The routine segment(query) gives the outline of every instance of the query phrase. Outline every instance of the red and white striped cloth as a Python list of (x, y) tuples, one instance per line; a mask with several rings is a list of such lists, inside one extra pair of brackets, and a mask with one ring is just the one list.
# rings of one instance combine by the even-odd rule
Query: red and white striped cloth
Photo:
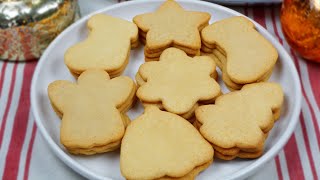
[[(9, 180), (18, 179), (81, 179), (82, 177), (74, 172), (60, 161), (51, 151), (46, 143), (38, 131), (30, 109), (30, 85), (33, 73), (37, 63), (36, 61), (25, 63), (15, 63), (4, 61), (0, 61), (0, 168), (0, 178)], [(299, 123), (294, 133), (284, 148), (275, 159), (270, 162), (256, 174), (248, 179), (320, 179), (320, 115), (319, 111), (320, 103), (320, 64), (309, 62), (301, 59), (287, 44), (282, 33), (280, 25), (279, 16), (280, 6), (276, 5), (271, 6), (249, 7), (230, 7), (253, 19), (266, 28), (269, 32), (275, 36), (290, 54), (297, 68), (301, 81), (303, 97), (302, 106), (302, 110)], [(81, 9), (85, 14), (91, 11), (109, 4), (117, 3), (117, 1), (103, 1), (99, 0), (91, 1), (80, 0)]]

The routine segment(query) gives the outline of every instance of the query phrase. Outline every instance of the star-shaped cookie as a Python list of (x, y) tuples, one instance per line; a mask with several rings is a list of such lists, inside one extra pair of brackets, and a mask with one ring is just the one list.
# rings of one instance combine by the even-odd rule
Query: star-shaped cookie
[(184, 10), (179, 4), (172, 0), (168, 0), (160, 6), (159, 9), (152, 13), (148, 13), (135, 16), (133, 20), (141, 31), (146, 34), (146, 48), (150, 50), (154, 50), (161, 49), (171, 46), (173, 43), (180, 46), (185, 47), (190, 49), (199, 50), (201, 46), (201, 40), (199, 31), (207, 25), (211, 16), (207, 13), (203, 12), (189, 11)]
[(77, 83), (61, 80), (56, 81), (50, 84), (48, 88), (48, 92), (49, 98), (54, 109), (62, 118), (60, 136), (61, 143), (65, 146), (68, 151), (75, 154), (91, 154), (105, 152), (113, 150), (119, 146), (127, 124), (128, 124), (128, 119), (123, 113), (132, 105), (136, 87), (134, 81), (128, 77), (122, 76), (110, 80), (109, 74), (102, 70), (87, 70), (79, 76)]
[(216, 66), (213, 60), (206, 56), (197, 56), (193, 58), (187, 56), (184, 51), (174, 48), (167, 48), (162, 54), (159, 61), (147, 62), (140, 66), (137, 76), (137, 81), (140, 86), (137, 92), (137, 97), (143, 102), (150, 104), (157, 104), (162, 103), (163, 108), (168, 111), (180, 115), (189, 112), (198, 102), (211, 100), (216, 98), (220, 93), (220, 87), (213, 77), (216, 72)]

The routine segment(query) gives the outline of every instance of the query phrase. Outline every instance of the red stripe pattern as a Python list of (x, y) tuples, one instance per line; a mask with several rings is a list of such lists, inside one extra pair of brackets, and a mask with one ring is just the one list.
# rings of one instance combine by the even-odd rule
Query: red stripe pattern
[(5, 129), (7, 121), (8, 115), (11, 105), (12, 95), (14, 90), (14, 86), (16, 79), (17, 64), (15, 64), (13, 68), (12, 75), (12, 77), (10, 87), (8, 98), (7, 104), (5, 108), (4, 116), (1, 123), (0, 134), (0, 148), (2, 147), (2, 143)]
[(0, 76), (0, 98), (1, 96), (1, 95), (3, 84), (5, 72), (7, 64), (7, 62), (4, 62), (2, 65)]
[[(302, 85), (302, 90), (305, 104), (303, 105), (298, 128), (294, 133), (284, 148), (283, 152), (276, 156), (273, 163), (271, 163), (271, 172), (260, 171), (258, 177), (265, 177), (266, 180), (270, 177), (268, 173), (272, 173), (277, 176), (279, 180), (286, 179), (319, 179), (320, 167), (320, 125), (319, 113), (320, 103), (320, 64), (317, 64), (303, 60), (292, 51), (287, 44), (284, 38), (280, 27), (279, 18), (279, 14), (280, 6), (261, 6), (253, 7), (247, 5), (243, 7), (234, 7), (256, 21), (272, 33), (287, 50), (293, 59), (299, 72), (300, 79), (304, 79)], [(7, 61), (0, 61), (1, 66), (0, 79), (0, 101), (5, 95), (8, 102), (0, 104), (0, 109), (4, 109), (3, 117), (0, 123), (0, 150), (7, 148), (6, 153), (0, 154), (0, 173), (0, 179), (22, 179), (26, 180), (36, 176), (39, 179), (47, 179), (54, 178), (49, 175), (45, 177), (38, 177), (38, 173), (32, 169), (33, 166), (46, 166), (52, 163), (45, 163), (38, 165), (32, 163), (33, 158), (37, 159), (40, 150), (33, 147), (33, 144), (37, 142), (36, 133), (37, 135), (37, 126), (29, 119), (30, 109), (30, 91), (31, 79), (37, 62), (25, 63), (16, 63), (13, 65), (12, 72), (7, 72), (10, 65)], [(16, 87), (21, 87), (19, 102), (13, 102), (13, 93)], [(18, 108), (13, 118), (8, 118), (9, 112), (11, 112), (12, 102)], [(24, 65), (23, 76), (16, 76), (18, 67)], [(9, 94), (3, 94), (3, 86), (9, 88)], [(5, 137), (10, 137), (6, 141), (10, 145), (7, 147), (3, 146)], [(8, 128), (12, 128), (9, 132), (13, 132), (9, 136), (4, 134)], [(10, 85), (3, 84), (7, 78), (10, 79)], [(22, 81), (17, 81), (16, 77), (23, 78)], [(20, 82), (23, 83), (15, 87), (15, 84)], [(118, 0), (115, 3), (124, 1)], [(13, 124), (11, 127), (6, 124)], [(47, 144), (42, 144), (42, 146), (47, 146)], [(6, 159), (2, 163), (1, 159)], [(70, 171), (69, 168), (64, 171)], [(49, 151), (45, 153), (53, 153)], [(24, 158), (21, 158), (23, 154)]]
[(312, 173), (314, 175), (314, 179), (318, 179), (315, 167), (314, 161), (312, 156), (310, 142), (308, 138), (308, 135), (306, 129), (305, 120), (301, 112), (300, 117), (300, 121), (302, 129), (303, 137), (304, 141), (306, 145), (307, 154), (308, 158)]
[(278, 178), (279, 180), (283, 180), (283, 175), (282, 174), (281, 167), (280, 163), (279, 156), (277, 156), (275, 157), (275, 161), (277, 172)]
[[(296, 157), (289, 157), (294, 153), (291, 151), (296, 151), (297, 149), (295, 145), (296, 144), (296, 140), (291, 138), (288, 143), (285, 147), (285, 151), (287, 151), (286, 155), (287, 165), (288, 165), (289, 175), (291, 179), (305, 179), (306, 177), (304, 176), (303, 171), (301, 164), (301, 159), (297, 159), (300, 157), (295, 154)], [(317, 179), (317, 174), (315, 170), (314, 161), (313, 163), (313, 158), (311, 155), (311, 151), (309, 143), (309, 138), (306, 132), (306, 128), (304, 122), (305, 122), (303, 117), (301, 114), (300, 119), (300, 121), (303, 133), (303, 137), (305, 146), (307, 153), (312, 173), (314, 179)], [(274, 28), (275, 34), (279, 41), (285, 48), (290, 46), (284, 42), (284, 37), (280, 35), (279, 30), (281, 33), (281, 31), (280, 27), (277, 27), (276, 18), (276, 13), (273, 7), (272, 12), (272, 20)], [(317, 107), (312, 107), (306, 95), (305, 90), (306, 88), (302, 82), (302, 91), (304, 99), (307, 101), (308, 107), (304, 107), (304, 106), (301, 108), (306, 108), (310, 109), (312, 113), (311, 114), (312, 118), (311, 118), (314, 124), (318, 124), (314, 121), (317, 121), (314, 115), (314, 109)], [(297, 69), (301, 80), (302, 78), (302, 73), (300, 69), (299, 62), (297, 61), (304, 61), (298, 58), (296, 55), (292, 50), (287, 48), (287, 51), (291, 53), (291, 57), (293, 58), (297, 68)], [(319, 145), (320, 136), (319, 134), (319, 130), (316, 126), (315, 130), (317, 143)], [(311, 178), (312, 177), (308, 177), (306, 178)]]
[[(291, 136), (291, 137), (287, 144), (284, 148), (288, 169), (290, 177), (290, 179), (303, 179), (303, 175), (304, 176), (302, 171), (295, 172), (295, 170), (299, 169), (301, 170), (302, 168), (301, 161), (297, 155), (298, 153), (298, 148), (296, 142), (295, 136)], [(257, 7), (253, 9), (253, 19), (265, 28), (267, 28), (266, 25), (266, 20), (264, 7), (260, 6), (262, 7)], [(274, 21), (273, 26), (274, 24), (274, 29), (277, 29), (275, 25), (276, 25)], [(281, 172), (277, 172), (280, 174), (281, 174)], [(295, 176), (292, 175), (295, 174)], [(295, 163), (290, 163), (293, 162)], [(298, 177), (297, 175), (298, 173)]]
[[(298, 152), (298, 148), (296, 142), (295, 136), (293, 134), (284, 148), (286, 161), (287, 163), (290, 180), (292, 178), (300, 179), (304, 179), (304, 175), (302, 171), (301, 161), (299, 157), (298, 155), (297, 157)], [(272, 22), (274, 31), (276, 36), (281, 44), (283, 45), (283, 41), (279, 34), (278, 29), (276, 22), (275, 13), (273, 8), (272, 15)], [(295, 173), (295, 170), (299, 170), (297, 171)]]
[(305, 178), (303, 173), (302, 171), (302, 167), (301, 162), (298, 155), (298, 148), (295, 136), (293, 134), (289, 140), (287, 144), (284, 148), (288, 170), (290, 179), (298, 180), (303, 179)]
[(3, 178), (4, 179), (12, 180), (17, 178), (19, 164), (20, 162), (20, 156), (22, 148), (26, 133), (28, 121), (30, 110), (30, 88), (32, 76), (35, 68), (36, 63), (35, 61), (26, 64), (24, 69), (22, 87), (18, 108), (16, 115), (14, 119), (14, 123), (12, 133), (14, 135), (11, 139), (7, 156), (6, 161)]
[[(315, 132), (318, 138), (319, 136), (320, 137), (320, 128), (318, 123), (319, 119), (318, 121), (315, 116), (316, 107), (312, 108), (312, 106), (309, 99), (306, 94), (306, 91), (303, 87), (302, 91), (303, 97), (306, 99), (308, 107), (310, 108), (312, 119), (313, 124)], [(301, 80), (302, 78), (302, 77), (297, 55), (294, 53), (292, 49), (290, 49), (290, 51), (297, 67), (298, 72), (300, 77)], [(318, 148), (320, 148), (320, 138), (319, 138), (317, 140)]]
[(27, 154), (26, 163), (24, 174), (24, 175), (23, 179), (26, 180), (28, 180), (28, 178), (30, 166), (31, 157), (33, 148), (33, 144), (34, 142), (37, 129), (37, 127), (34, 122), (31, 136), (30, 144), (28, 148)]
[(318, 110), (320, 109), (320, 77), (320, 64), (312, 63), (313, 62), (308, 62), (307, 64), (310, 81), (310, 85), (311, 83), (313, 93), (316, 101), (317, 102)]

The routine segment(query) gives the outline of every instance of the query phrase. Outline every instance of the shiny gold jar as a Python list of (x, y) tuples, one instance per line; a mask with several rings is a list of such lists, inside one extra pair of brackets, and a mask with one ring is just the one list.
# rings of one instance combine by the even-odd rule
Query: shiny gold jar
[(6, 60), (21, 61), (30, 60), (39, 58), (42, 53), (52, 40), (62, 31), (79, 17), (79, 9), (77, 0), (0, 0), (0, 59)]

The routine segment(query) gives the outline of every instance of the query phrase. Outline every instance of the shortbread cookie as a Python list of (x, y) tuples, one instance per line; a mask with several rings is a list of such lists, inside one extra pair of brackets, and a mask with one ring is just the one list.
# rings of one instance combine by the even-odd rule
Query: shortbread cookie
[[(129, 62), (129, 58), (130, 54), (128, 52), (128, 56), (125, 61), (123, 65), (118, 69), (117, 70), (108, 72), (108, 73), (111, 78), (116, 77), (121, 75), (126, 68), (126, 66), (127, 66)], [(69, 69), (71, 74), (76, 78), (78, 78), (81, 73), (79, 72), (73, 72)]]
[(165, 111), (161, 111), (154, 106), (148, 106), (143, 114), (133, 121), (128, 127), (122, 141), (120, 157), (120, 166), (122, 175), (127, 179), (173, 179), (171, 180), (193, 179), (197, 176), (199, 172), (204, 170), (212, 163), (214, 154), (212, 146), (208, 143), (192, 125), (179, 116)]
[[(232, 81), (228, 75), (226, 69), (226, 64), (227, 60), (226, 56), (222, 54), (219, 50), (215, 49), (213, 49), (211, 53), (209, 53), (201, 52), (201, 55), (208, 56), (213, 59), (222, 72), (222, 79), (229, 90), (233, 91), (241, 89), (244, 84), (238, 84)], [(272, 70), (269, 72), (268, 72), (255, 82), (263, 82), (268, 80), (272, 74)]]
[(217, 151), (215, 151), (215, 154), (217, 158), (225, 160), (232, 160), (238, 157), (238, 158), (247, 159), (252, 159), (260, 157), (263, 153), (263, 151), (253, 152), (255, 153), (249, 153), (241, 151), (236, 155), (225, 155)]
[(110, 80), (109, 76), (105, 71), (92, 69), (86, 71), (79, 76), (77, 84), (61, 80), (51, 83), (48, 88), (48, 94), (53, 107), (57, 114), (62, 118), (60, 136), (60, 140), (69, 152), (76, 154), (92, 154), (105, 152), (113, 150), (119, 147), (122, 138), (124, 134), (125, 128), (128, 124), (129, 120), (127, 116), (123, 114), (127, 111), (134, 101), (136, 87), (134, 82), (129, 77), (121, 76)]
[[(144, 78), (143, 80), (139, 73), (138, 71), (135, 77), (136, 81), (138, 86), (140, 86), (145, 83), (145, 82)], [(213, 79), (217, 80), (218, 78), (218, 73), (215, 71), (214, 73), (210, 75)], [(204, 102), (207, 102), (212, 100), (205, 100)], [(207, 103), (203, 103), (205, 104)]]
[(204, 28), (201, 33), (203, 42), (217, 47), (221, 53), (225, 54), (227, 58), (226, 67), (226, 72), (232, 81), (238, 84), (244, 84), (256, 82), (273, 69), (278, 57), (278, 53), (271, 43), (262, 36), (255, 28), (254, 24), (249, 20), (240, 16), (238, 17), (233, 17), (216, 22)]
[[(146, 48), (145, 48), (144, 52), (145, 56), (150, 57), (148, 58), (153, 58), (158, 57), (158, 59), (163, 51), (156, 52), (150, 53), (148, 52)], [(191, 50), (193, 51), (189, 51), (186, 49), (181, 48), (183, 47), (176, 46), (174, 47), (182, 50), (188, 54), (190, 56), (194, 56), (200, 53), (198, 52), (200, 51), (195, 51)]]
[[(146, 62), (153, 61), (159, 61), (160, 56), (158, 57), (148, 57), (150, 56), (145, 54), (145, 60)], [(195, 54), (188, 54), (187, 52), (187, 55), (191, 57), (200, 56), (201, 52), (199, 51)]]
[(207, 101), (215, 99), (220, 93), (220, 87), (213, 77), (216, 72), (216, 67), (214, 61), (205, 56), (188, 57), (184, 51), (174, 48), (167, 48), (161, 55), (159, 61), (153, 62), (147, 62), (140, 66), (138, 73), (138, 77), (137, 81), (140, 86), (137, 91), (137, 96), (143, 103), (156, 104), (162, 104), (163, 108), (168, 111), (180, 115), (188, 113), (194, 113), (189, 111), (196, 105), (198, 101)]
[[(221, 70), (223, 71), (223, 79), (224, 81), (227, 85), (228, 86), (238, 90), (239, 88), (240, 90), (243, 85), (244, 84), (238, 84), (234, 82), (230, 79), (228, 73), (227, 75), (226, 66), (227, 60), (226, 56), (217, 49), (214, 49), (212, 52), (212, 54), (216, 56), (218, 60), (220, 60), (222, 66)], [(274, 69), (272, 69), (264, 75), (255, 82), (260, 82), (267, 81), (270, 77), (272, 74), (272, 70)]]
[[(180, 116), (189, 121), (193, 123), (194, 115), (194, 111), (197, 110), (195, 109), (199, 107), (199, 105), (197, 102), (189, 111), (183, 114), (179, 114)], [(146, 108), (148, 106), (155, 106), (161, 110), (165, 110), (162, 104), (160, 103), (156, 104), (152, 103), (143, 102), (143, 106)]]
[[(188, 54), (194, 54), (198, 53), (199, 50), (190, 49), (187, 47), (182, 46), (174, 44), (170, 47), (174, 47), (179, 49), (182, 50)], [(160, 52), (160, 55), (163, 51), (163, 50), (167, 49), (167, 47), (165, 48), (155, 50), (149, 49), (146, 47), (145, 48), (145, 53), (150, 54), (155, 54), (155, 53), (159, 54)]]
[[(161, 57), (154, 57), (152, 58), (145, 56), (145, 62), (154, 61), (159, 61), (159, 58)], [(186, 54), (191, 57), (200, 56), (201, 52), (199, 51), (194, 55)]]
[[(218, 157), (221, 155), (225, 155), (224, 159), (232, 159), (236, 157), (245, 158), (255, 158), (261, 155), (263, 151), (263, 147), (266, 136), (273, 126), (276, 116), (274, 115), (280, 111), (283, 101), (283, 92), (281, 86), (275, 83), (264, 82), (245, 85), (241, 90), (229, 93), (216, 98), (215, 105), (208, 105), (200, 106), (196, 111), (196, 121), (194, 125), (199, 128), (200, 132), (204, 138), (208, 140), (219, 153)], [(234, 150), (231, 154), (230, 148)]]
[(223, 65), (222, 67), (222, 63), (218, 57), (215, 57), (217, 56), (212, 53), (213, 52), (209, 53), (201, 51), (201, 56), (208, 56), (212, 59), (213, 59), (217, 66), (221, 69), (222, 69)]
[(148, 13), (135, 16), (133, 20), (139, 28), (140, 33), (140, 38), (142, 41), (146, 41), (145, 47), (150, 51), (162, 51), (167, 48), (174, 46), (184, 47), (189, 50), (199, 51), (201, 47), (201, 40), (199, 31), (207, 25), (210, 19), (210, 14), (204, 12), (188, 11), (184, 10), (178, 3), (172, 0), (168, 0), (162, 4), (159, 9), (152, 13)]
[(134, 23), (118, 18), (107, 15), (99, 14), (92, 16), (88, 21), (87, 25), (89, 29), (89, 34), (87, 38), (83, 41), (74, 45), (67, 50), (65, 54), (65, 63), (71, 72), (75, 75), (79, 75), (86, 70), (93, 68), (102, 69), (109, 73), (110, 76), (113, 77), (120, 75), (127, 65), (130, 53), (130, 47), (136, 47), (138, 44), (138, 28)]

